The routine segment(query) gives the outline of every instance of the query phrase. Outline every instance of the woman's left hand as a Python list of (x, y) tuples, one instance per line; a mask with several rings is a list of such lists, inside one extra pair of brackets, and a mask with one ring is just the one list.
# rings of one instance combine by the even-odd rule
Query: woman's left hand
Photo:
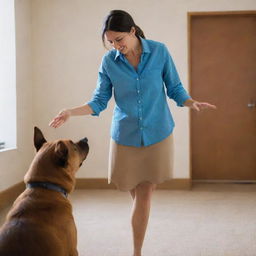
[(206, 102), (199, 102), (194, 100), (190, 98), (191, 99), (186, 100), (184, 103), (185, 106), (190, 107), (190, 108), (195, 110), (198, 111), (205, 109), (217, 109), (217, 107), (216, 106)]
[(206, 102), (202, 102), (194, 101), (190, 107), (190, 108), (198, 111), (206, 109), (217, 109), (217, 107), (216, 106)]

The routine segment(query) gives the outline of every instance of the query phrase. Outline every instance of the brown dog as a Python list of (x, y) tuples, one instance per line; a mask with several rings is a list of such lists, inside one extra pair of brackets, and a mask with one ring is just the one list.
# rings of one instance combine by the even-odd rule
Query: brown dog
[(66, 197), (74, 188), (75, 182), (75, 174), (88, 154), (89, 149), (86, 137), (75, 144), (70, 140), (59, 140), (52, 142), (47, 142), (39, 129), (35, 127), (34, 134), (34, 144), (37, 152), (24, 179), (27, 188), (16, 200), (7, 216), (6, 221), (0, 229), (0, 256), (73, 256), (78, 255), (77, 248), (77, 242), (76, 229), (72, 213), (72, 207), (69, 201)]

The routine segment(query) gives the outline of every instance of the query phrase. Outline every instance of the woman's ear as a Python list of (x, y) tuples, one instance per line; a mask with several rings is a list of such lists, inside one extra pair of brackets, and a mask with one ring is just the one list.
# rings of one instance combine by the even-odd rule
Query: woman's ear
[(130, 32), (134, 37), (136, 33), (136, 30), (134, 26), (132, 26)]

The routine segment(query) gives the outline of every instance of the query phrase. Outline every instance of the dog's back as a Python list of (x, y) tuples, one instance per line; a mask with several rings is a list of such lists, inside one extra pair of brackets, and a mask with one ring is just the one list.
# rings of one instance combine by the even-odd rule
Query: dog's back
[(19, 219), (14, 219), (4, 225), (3, 230), (0, 236), (0, 256), (46, 256), (58, 256), (69, 255), (63, 251), (67, 249), (61, 245), (56, 238), (51, 233), (44, 230), (38, 231), (40, 227), (36, 227), (31, 223), (27, 220)]
[(11, 210), (8, 215), (5, 223), (0, 230), (0, 256), (57, 256), (72, 255), (68, 253), (73, 251), (77, 248), (68, 248), (76, 243), (76, 241), (71, 241), (77, 238), (75, 237), (76, 230), (72, 214), (72, 208), (68, 200), (56, 191), (32, 190), (27, 189), (17, 198)]

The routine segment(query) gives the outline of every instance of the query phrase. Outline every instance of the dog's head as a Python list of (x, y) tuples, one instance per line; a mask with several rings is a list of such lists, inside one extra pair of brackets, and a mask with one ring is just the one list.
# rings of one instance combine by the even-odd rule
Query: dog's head
[(76, 142), (71, 141), (73, 140), (58, 140), (51, 142), (47, 142), (43, 134), (39, 128), (35, 127), (34, 130), (34, 145), (37, 152), (24, 179), (25, 183), (32, 182), (51, 182), (62, 186), (69, 192), (74, 188), (75, 180), (75, 174), (86, 158), (89, 151), (88, 141), (86, 137)]

